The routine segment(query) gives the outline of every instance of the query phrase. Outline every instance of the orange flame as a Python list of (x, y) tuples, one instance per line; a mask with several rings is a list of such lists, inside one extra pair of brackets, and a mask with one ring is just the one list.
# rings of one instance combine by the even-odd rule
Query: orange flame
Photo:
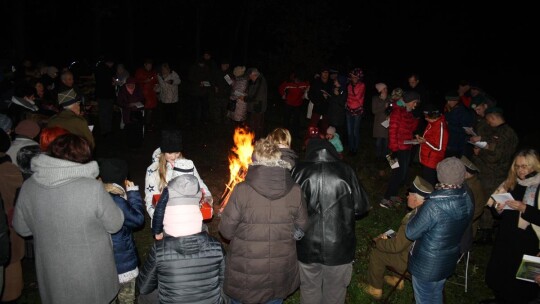
[(230, 195), (236, 184), (243, 181), (247, 172), (248, 167), (251, 162), (251, 156), (254, 150), (253, 141), (255, 136), (253, 132), (250, 132), (247, 128), (237, 127), (233, 137), (235, 146), (231, 150), (232, 153), (229, 154), (229, 163), (230, 177), (229, 181), (226, 185), (226, 188), (221, 198), (220, 212), (224, 209), (228, 201)]

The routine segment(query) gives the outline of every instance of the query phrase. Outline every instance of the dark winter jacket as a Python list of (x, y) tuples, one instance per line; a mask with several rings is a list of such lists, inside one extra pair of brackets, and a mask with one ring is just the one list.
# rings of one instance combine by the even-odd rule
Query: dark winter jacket
[(223, 283), (225, 266), (224, 253), (220, 241), (204, 232), (192, 235), (179, 237), (165, 236), (163, 240), (157, 241), (153, 245), (137, 279), (137, 284), (141, 294), (147, 294), (158, 288), (160, 303), (210, 304), (217, 304), (222, 303), (221, 290)]
[(115, 88), (113, 84), (113, 79), (116, 73), (113, 67), (110, 67), (103, 62), (101, 62), (96, 69), (95, 76), (95, 82), (96, 80), (95, 89), (95, 94), (96, 98), (101, 99), (114, 99), (116, 96), (115, 92)]
[(447, 278), (454, 272), (460, 253), (460, 242), (465, 231), (472, 219), (474, 207), (465, 187), (458, 189), (441, 189), (433, 191), (428, 199), (420, 208), (417, 214), (409, 221), (406, 231), (407, 238), (415, 242), (409, 261), (409, 272), (420, 280), (430, 282), (438, 281)]
[(313, 112), (318, 114), (325, 115), (327, 114), (328, 106), (330, 97), (325, 98), (323, 92), (323, 91), (329, 94), (328, 95), (332, 96), (333, 90), (333, 81), (329, 79), (327, 82), (323, 82), (319, 77), (313, 81), (308, 93), (309, 99), (314, 105)]
[(369, 209), (369, 202), (367, 194), (359, 182), (355, 171), (348, 165), (340, 160), (335, 148), (325, 139), (313, 139), (308, 142), (305, 160), (298, 163), (292, 171), (293, 178), (301, 187), (306, 199), (309, 218), (309, 225), (304, 238), (297, 243), (298, 260), (303, 263), (318, 263), (330, 266), (341, 265), (352, 262), (356, 248), (355, 217), (362, 215)]
[(248, 85), (247, 92), (246, 103), (247, 101), (247, 111), (257, 113), (265, 113), (267, 108), (267, 84), (266, 80), (262, 74), (260, 74), (255, 81), (250, 80)]
[(466, 108), (463, 104), (459, 103), (449, 111), (445, 113), (445, 117), (448, 125), (448, 130), (449, 136), (448, 145), (447, 149), (459, 155), (463, 154), (467, 144), (468, 136), (463, 128), (464, 127), (473, 127), (474, 123), (474, 113), (468, 108)]
[(138, 115), (135, 114), (139, 112), (143, 109), (138, 109), (134, 104), (139, 103), (144, 104), (145, 100), (142, 90), (137, 86), (132, 94), (129, 93), (125, 85), (120, 88), (119, 94), (118, 92), (117, 102), (122, 108), (123, 121), (126, 124), (137, 122)]
[(300, 282), (295, 240), (292, 235), (297, 227), (305, 231), (307, 224), (307, 212), (301, 189), (292, 179), (285, 162), (281, 160), (275, 164), (262, 163), (258, 160), (250, 165), (245, 182), (239, 183), (234, 189), (222, 215), (219, 229), (223, 237), (232, 241), (228, 249), (224, 290), (227, 295), (244, 303), (263, 303), (272, 299), (284, 299), (298, 288)]
[(127, 200), (118, 194), (114, 194), (109, 191), (113, 200), (122, 211), (124, 215), (124, 222), (122, 228), (116, 233), (112, 234), (112, 239), (116, 266), (118, 274), (122, 274), (135, 269), (138, 264), (137, 252), (132, 232), (132, 230), (136, 229), (144, 225), (144, 207), (141, 196), (138, 190), (127, 191)]

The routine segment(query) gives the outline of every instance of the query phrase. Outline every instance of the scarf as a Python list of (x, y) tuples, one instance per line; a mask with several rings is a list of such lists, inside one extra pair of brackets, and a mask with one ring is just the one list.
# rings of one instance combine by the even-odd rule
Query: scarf
[(437, 190), (446, 189), (459, 189), (463, 187), (463, 184), (458, 185), (450, 184), (441, 183), (437, 183), (435, 186), (436, 191)]
[[(522, 180), (518, 178), (517, 182), (519, 185), (527, 187), (523, 199), (523, 203), (530, 206), (535, 206), (535, 200), (539, 200), (538, 190), (540, 182), (540, 174), (536, 174), (533, 176)], [(522, 218), (522, 214), (520, 212), (520, 216), (518, 220), (518, 227), (525, 230), (530, 224), (538, 238), (540, 239), (540, 226), (531, 223), (527, 221)], [(536, 201), (536, 208), (539, 208), (540, 202)]]

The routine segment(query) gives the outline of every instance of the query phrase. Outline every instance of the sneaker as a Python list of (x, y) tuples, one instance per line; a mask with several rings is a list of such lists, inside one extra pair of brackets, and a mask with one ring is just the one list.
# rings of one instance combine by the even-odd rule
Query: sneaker
[(364, 284), (361, 283), (357, 284), (368, 294), (375, 299), (379, 300), (380, 299), (382, 298), (382, 289), (378, 289), (368, 284)]
[(390, 200), (396, 204), (400, 204), (404, 202), (403, 201), (401, 197), (397, 196), (392, 196), (391, 195)]
[(390, 200), (386, 199), (383, 198), (380, 203), (379, 205), (384, 208), (388, 209), (392, 209), (394, 206), (394, 202)]
[[(395, 276), (384, 276), (384, 280), (387, 284), (391, 286), (395, 286), (396, 284), (399, 280), (399, 278)], [(401, 280), (398, 285), (397, 288), (398, 290), (402, 290), (404, 287), (404, 280)]]

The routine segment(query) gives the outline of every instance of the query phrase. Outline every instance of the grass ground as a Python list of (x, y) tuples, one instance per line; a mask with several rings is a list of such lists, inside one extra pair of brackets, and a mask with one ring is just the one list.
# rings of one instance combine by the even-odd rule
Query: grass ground
[[(405, 206), (391, 210), (381, 208), (378, 204), (385, 189), (390, 171), (386, 164), (375, 162), (372, 151), (371, 124), (369, 116), (362, 122), (363, 138), (359, 155), (352, 157), (345, 157), (345, 161), (356, 170), (361, 182), (370, 195), (372, 210), (356, 224), (357, 240), (357, 248), (353, 276), (348, 291), (346, 303), (352, 304), (363, 303), (376, 303), (358, 285), (365, 283), (370, 249), (369, 244), (369, 236), (375, 236), (390, 228), (397, 230), (401, 220), (407, 211)], [(232, 145), (232, 127), (228, 126), (208, 124), (195, 128), (184, 127), (183, 140), (186, 157), (194, 160), (198, 170), (213, 194), (216, 203), (228, 178), (228, 153)], [(448, 283), (445, 290), (446, 303), (475, 303), (492, 295), (484, 283), (484, 275), (491, 248), (490, 246), (474, 246), (469, 267), (469, 280), (468, 293), (463, 292), (465, 287)], [(144, 185), (144, 172), (150, 161), (150, 155), (157, 146), (158, 136), (150, 133), (145, 137), (144, 148), (140, 151), (134, 152), (124, 150), (121, 135), (111, 141), (103, 141), (100, 154), (120, 153), (129, 162), (133, 178), (138, 185)], [(25, 291), (19, 303), (40, 303), (34, 269), (32, 260), (24, 259)], [(153, 242), (150, 231), (150, 222), (148, 218), (145, 227), (134, 234), (141, 261), (144, 261), (149, 248)], [(395, 292), (391, 298), (391, 303), (413, 303), (411, 283), (406, 282), (404, 290)], [(267, 115), (267, 130), (282, 125), (278, 107), (272, 107)], [(457, 267), (456, 275), (450, 277), (449, 282), (461, 283), (465, 280), (457, 276), (464, 274), (465, 264), (463, 260)], [(211, 234), (218, 237), (217, 226), (219, 218), (215, 217), (208, 224)], [(285, 300), (287, 304), (300, 303), (298, 291)], [(301, 151), (301, 143), (297, 140), (293, 140), (293, 148), (297, 151)], [(410, 176), (410, 181), (418, 169), (418, 165), (412, 165)], [(384, 170), (385, 176), (379, 176), (379, 170)], [(385, 286), (384, 290), (385, 294), (391, 289)]]

